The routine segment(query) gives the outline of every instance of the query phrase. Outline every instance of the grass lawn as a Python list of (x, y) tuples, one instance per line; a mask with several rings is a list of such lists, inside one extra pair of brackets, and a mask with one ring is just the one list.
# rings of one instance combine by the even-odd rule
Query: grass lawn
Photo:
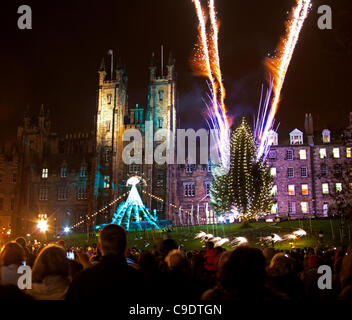
[[(340, 228), (340, 220), (310, 220), (302, 220), (286, 221), (278, 223), (252, 222), (249, 228), (241, 228), (241, 224), (213, 225), (207, 225), (188, 227), (175, 227), (172, 232), (168, 233), (158, 230), (154, 232), (150, 230), (138, 232), (128, 232), (128, 244), (130, 248), (134, 246), (140, 249), (151, 249), (159, 244), (162, 240), (168, 236), (176, 241), (183, 249), (190, 250), (197, 250), (201, 249), (203, 245), (199, 239), (194, 239), (197, 233), (202, 232), (213, 234), (216, 237), (228, 238), (231, 240), (236, 237), (240, 236), (248, 238), (249, 245), (259, 247), (263, 244), (259, 242), (259, 238), (269, 236), (274, 233), (283, 236), (301, 228), (307, 232), (307, 236), (302, 237), (292, 243), (289, 241), (280, 242), (275, 244), (275, 248), (280, 249), (288, 249), (292, 246), (301, 248), (310, 246), (311, 247), (319, 246), (321, 242), (319, 239), (319, 232), (323, 230), (324, 236), (322, 245), (333, 245), (337, 246), (341, 245)], [(97, 242), (97, 236), (91, 233), (87, 241), (87, 234), (76, 234), (72, 233), (61, 237), (65, 240), (68, 246), (76, 246), (80, 247), (90, 245)], [(351, 238), (351, 231), (346, 223), (344, 230), (345, 234), (345, 244), (347, 244)], [(222, 246), (230, 249), (231, 247), (226, 244)]]

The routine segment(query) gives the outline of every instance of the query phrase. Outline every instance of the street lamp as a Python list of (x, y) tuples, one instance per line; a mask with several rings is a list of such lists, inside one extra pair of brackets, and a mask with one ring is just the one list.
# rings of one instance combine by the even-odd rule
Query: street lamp
[(40, 231), (44, 233), (48, 230), (47, 215), (48, 214), (39, 214), (38, 217), (38, 221), (37, 226)]

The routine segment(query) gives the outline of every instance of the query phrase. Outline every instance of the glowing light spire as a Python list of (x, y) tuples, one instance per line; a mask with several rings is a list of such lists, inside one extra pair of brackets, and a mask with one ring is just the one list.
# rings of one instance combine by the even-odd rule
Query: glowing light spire
[(159, 229), (157, 222), (157, 218), (151, 215), (148, 208), (146, 208), (141, 199), (136, 186), (140, 181), (140, 177), (134, 176), (128, 179), (127, 184), (132, 186), (126, 201), (121, 203), (113, 217), (112, 223), (124, 226), (126, 230), (129, 230), (131, 222), (134, 222), (138, 230), (143, 230), (142, 221), (144, 221), (152, 228)]
[(286, 24), (287, 32), (281, 39), (277, 49), (277, 56), (273, 59), (267, 59), (267, 66), (273, 79), (273, 86), (274, 96), (264, 130), (260, 140), (260, 144), (258, 152), (258, 159), (262, 156), (265, 151), (265, 146), (269, 131), (272, 129), (274, 120), (280, 100), (280, 96), (286, 74), (292, 58), (292, 56), (305, 20), (307, 18), (311, 2), (310, 0), (296, 0), (296, 6), (292, 9), (289, 20)]

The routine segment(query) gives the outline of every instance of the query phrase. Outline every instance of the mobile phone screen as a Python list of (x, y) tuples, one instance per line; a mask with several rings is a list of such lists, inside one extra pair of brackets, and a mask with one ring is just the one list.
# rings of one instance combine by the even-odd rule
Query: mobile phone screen
[(67, 252), (67, 258), (71, 260), (74, 260), (74, 253), (72, 251), (68, 251), (70, 252)]

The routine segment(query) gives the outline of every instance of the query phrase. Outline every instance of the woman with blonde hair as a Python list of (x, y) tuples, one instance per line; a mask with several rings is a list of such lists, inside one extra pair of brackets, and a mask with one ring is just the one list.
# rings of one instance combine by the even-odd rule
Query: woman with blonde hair
[(23, 264), (26, 260), (26, 256), (24, 250), (20, 245), (13, 241), (6, 244), (2, 249), (0, 255), (0, 284), (5, 285), (9, 285), (9, 284), (17, 286), (17, 282), (20, 275), (17, 273), (19, 266)]
[(56, 245), (49, 245), (41, 250), (34, 263), (32, 274), (32, 289), (27, 291), (27, 293), (37, 300), (63, 300), (65, 296), (71, 281), (70, 276), (70, 269), (69, 260), (67, 259), (65, 250), (61, 247)]

